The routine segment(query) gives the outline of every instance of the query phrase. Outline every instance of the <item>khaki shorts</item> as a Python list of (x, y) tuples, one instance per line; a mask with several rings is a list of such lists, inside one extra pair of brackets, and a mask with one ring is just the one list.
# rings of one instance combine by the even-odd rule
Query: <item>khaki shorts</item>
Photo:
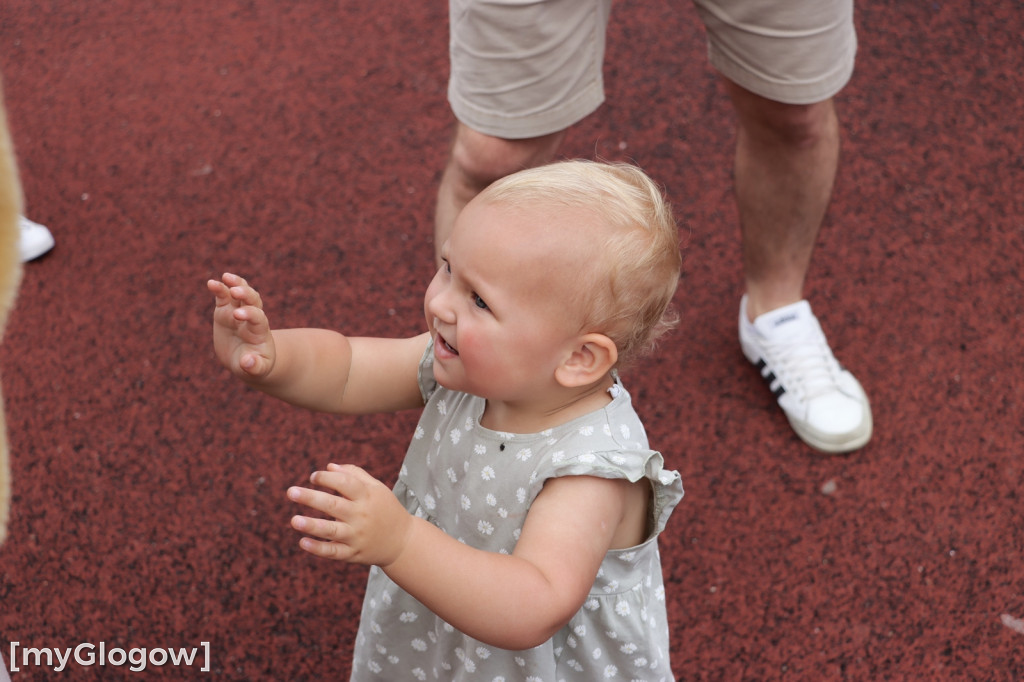
[[(606, 29), (613, 0), (450, 0), (450, 50), (451, 72), (448, 95), (453, 112), (462, 123), (479, 132), (508, 139), (535, 137), (565, 129), (595, 110), (605, 100), (602, 75)], [(852, 0), (693, 0), (707, 29), (709, 60), (724, 76), (758, 95), (789, 104), (809, 104), (827, 99), (839, 91), (852, 75), (856, 45)]]
[(852, 75), (857, 44), (853, 20), (853, 0), (693, 0), (707, 29), (709, 60), (725, 76), (742, 87), (766, 98), (789, 104), (810, 104), (828, 99), (844, 87)]

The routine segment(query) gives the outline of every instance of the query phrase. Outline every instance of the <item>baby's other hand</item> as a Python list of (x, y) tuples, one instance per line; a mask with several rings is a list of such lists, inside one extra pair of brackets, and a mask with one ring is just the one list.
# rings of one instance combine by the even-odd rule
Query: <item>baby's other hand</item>
[(207, 284), (209, 290), (215, 297), (215, 308), (213, 318), (213, 336), (215, 353), (220, 361), (236, 375), (244, 379), (259, 379), (265, 377), (273, 367), (276, 355), (269, 322), (263, 310), (261, 296), (242, 277), (226, 272), (220, 280), (210, 279)]
[(310, 479), (315, 485), (332, 490), (335, 494), (294, 486), (287, 491), (289, 499), (332, 517), (327, 519), (295, 515), (290, 525), (296, 530), (319, 539), (305, 537), (300, 540), (300, 547), (317, 556), (368, 565), (386, 567), (395, 561), (404, 550), (413, 519), (388, 487), (357, 466), (329, 464), (326, 471), (316, 471)]

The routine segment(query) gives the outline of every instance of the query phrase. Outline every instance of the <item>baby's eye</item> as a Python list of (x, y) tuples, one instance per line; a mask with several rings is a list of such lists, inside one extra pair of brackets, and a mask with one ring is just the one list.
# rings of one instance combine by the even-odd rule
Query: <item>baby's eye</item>
[(451, 269), (450, 264), (447, 260), (443, 260), (442, 268), (447, 274), (451, 274)]
[(472, 297), (474, 303), (478, 308), (486, 310), (488, 309), (486, 302), (478, 295), (474, 293)]

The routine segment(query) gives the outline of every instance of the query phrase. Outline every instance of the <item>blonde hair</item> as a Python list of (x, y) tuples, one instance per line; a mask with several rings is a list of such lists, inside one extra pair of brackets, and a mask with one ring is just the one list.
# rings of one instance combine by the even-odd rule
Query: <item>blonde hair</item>
[(559, 162), (522, 171), (498, 180), (481, 194), (481, 199), (510, 206), (553, 205), (588, 211), (601, 223), (594, 232), (600, 258), (594, 261), (588, 272), (580, 274), (581, 302), (589, 308), (582, 331), (606, 334), (617, 346), (620, 367), (650, 352), (659, 338), (676, 324), (677, 318), (670, 305), (678, 284), (681, 265), (678, 230), (670, 208), (660, 188), (638, 167), (623, 163), (607, 163), (575, 160)]

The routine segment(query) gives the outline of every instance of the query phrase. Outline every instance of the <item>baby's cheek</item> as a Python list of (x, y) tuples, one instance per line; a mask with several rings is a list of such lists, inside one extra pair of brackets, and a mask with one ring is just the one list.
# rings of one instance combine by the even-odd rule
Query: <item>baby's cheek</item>
[(470, 357), (475, 358), (481, 354), (485, 346), (479, 333), (474, 330), (462, 327), (458, 329), (456, 339), (460, 356), (464, 356), (464, 360)]
[(496, 358), (493, 347), (488, 341), (486, 336), (474, 330), (462, 329), (458, 335), (458, 349), (460, 357), (468, 372), (474, 373), (487, 372), (488, 368), (493, 368), (496, 362), (500, 362), (500, 358)]

